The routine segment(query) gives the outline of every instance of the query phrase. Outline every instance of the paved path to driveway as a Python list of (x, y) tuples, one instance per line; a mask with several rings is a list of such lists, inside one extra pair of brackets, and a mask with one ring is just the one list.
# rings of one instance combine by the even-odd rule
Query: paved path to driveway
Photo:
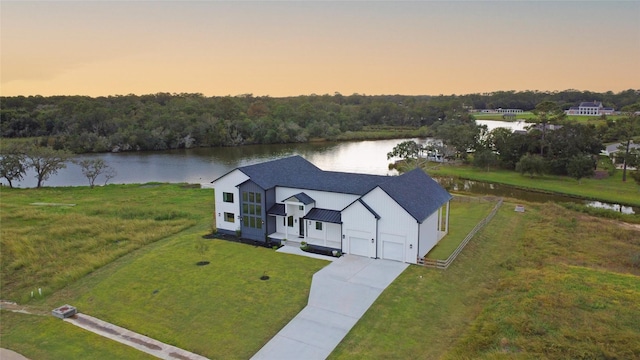
[(197, 360), (206, 360), (205, 357), (187, 351), (161, 342), (151, 338), (87, 315), (79, 313), (73, 317), (64, 319), (66, 321), (80, 327), (137, 349), (162, 359)]
[(388, 260), (372, 259), (350, 255), (344, 255), (313, 275), (308, 305), (256, 354), (251, 358), (257, 360), (281, 360), (296, 359), (315, 360), (326, 359), (329, 355), (388, 285), (407, 268), (408, 264)]

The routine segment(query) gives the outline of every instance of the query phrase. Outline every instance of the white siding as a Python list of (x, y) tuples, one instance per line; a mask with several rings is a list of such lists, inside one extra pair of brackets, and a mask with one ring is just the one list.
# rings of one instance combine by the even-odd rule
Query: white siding
[(437, 244), (438, 240), (438, 210), (430, 216), (420, 225), (419, 244), (419, 251), (418, 256), (423, 257)]
[(341, 248), (341, 230), (340, 232), (341, 225), (339, 224), (328, 223), (322, 222), (322, 230), (316, 230), (316, 221), (312, 220), (306, 220), (307, 232), (307, 237), (306, 241), (311, 244), (328, 247), (335, 248)]
[[(415, 264), (417, 260), (418, 238), (418, 222), (408, 213), (382, 190), (378, 187), (364, 195), (363, 199), (380, 217), (378, 224), (378, 234), (386, 234), (403, 237), (407, 240), (404, 245), (404, 250), (405, 262)], [(377, 257), (383, 256), (382, 241), (378, 241), (377, 246)]]
[(276, 192), (275, 200), (279, 203), (288, 198), (299, 193), (303, 192), (315, 200), (315, 207), (323, 209), (335, 210), (339, 211), (343, 209), (348, 205), (360, 197), (356, 195), (328, 192), (313, 190), (308, 190), (295, 188), (277, 187)]
[(276, 218), (276, 232), (279, 233), (286, 234), (287, 232), (286, 217), (278, 216)]
[[(377, 230), (377, 220), (374, 215), (359, 202), (355, 202), (341, 212), (341, 218), (343, 223), (342, 228), (342, 251), (345, 253), (351, 253), (351, 249), (359, 248), (361, 253), (356, 255), (372, 257), (376, 257), (375, 243), (377, 239), (376, 228)], [(361, 245), (355, 244), (351, 244), (352, 241), (359, 241), (358, 239), (366, 239), (367, 246), (365, 249), (365, 243), (360, 240)], [(369, 246), (371, 238), (374, 240), (374, 244)]]
[[(213, 184), (215, 195), (215, 210), (216, 226), (218, 229), (232, 231), (239, 229), (241, 225), (238, 217), (240, 210), (240, 195), (237, 186), (250, 178), (237, 169), (216, 180)], [(233, 193), (234, 202), (232, 203), (223, 202), (223, 192)], [(233, 223), (225, 221), (225, 213), (234, 213), (234, 221)]]

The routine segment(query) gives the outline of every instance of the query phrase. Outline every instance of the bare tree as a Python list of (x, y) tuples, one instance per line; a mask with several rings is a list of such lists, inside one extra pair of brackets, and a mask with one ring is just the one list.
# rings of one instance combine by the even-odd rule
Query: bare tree
[(73, 156), (70, 152), (63, 150), (57, 150), (47, 147), (32, 146), (25, 150), (26, 167), (31, 167), (36, 171), (37, 187), (40, 188), (43, 182), (47, 180), (52, 175), (57, 174), (57, 171), (63, 168), (66, 168), (66, 163)]
[(0, 156), (0, 178), (5, 178), (8, 182), (9, 186), (13, 188), (12, 181), (21, 181), (26, 173), (25, 156), (23, 152), (18, 147), (8, 147)]
[(104, 185), (106, 185), (109, 180), (113, 178), (117, 175), (117, 172), (112, 167), (108, 167), (105, 171), (104, 173), (105, 179)]
[(90, 187), (93, 188), (95, 184), (96, 179), (103, 173), (107, 179), (105, 182), (105, 186), (108, 180), (114, 176), (115, 171), (109, 171), (113, 169), (102, 159), (85, 159), (74, 162), (80, 166), (83, 174), (89, 181)]

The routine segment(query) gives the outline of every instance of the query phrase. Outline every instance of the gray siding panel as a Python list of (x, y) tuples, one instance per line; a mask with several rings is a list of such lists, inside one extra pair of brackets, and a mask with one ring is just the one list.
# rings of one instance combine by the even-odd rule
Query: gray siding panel
[[(266, 195), (264, 190), (254, 182), (249, 180), (240, 185), (239, 188), (241, 209), (240, 209), (242, 218), (241, 221), (241, 229), (243, 238), (264, 242), (266, 239), (266, 209)], [(264, 222), (261, 229), (245, 225), (244, 218), (246, 216), (253, 216), (250, 214), (244, 214), (244, 203), (243, 192), (249, 192), (260, 195), (261, 200), (259, 204), (261, 208), (260, 214), (255, 214), (256, 221)], [(257, 203), (248, 203), (252, 205)]]

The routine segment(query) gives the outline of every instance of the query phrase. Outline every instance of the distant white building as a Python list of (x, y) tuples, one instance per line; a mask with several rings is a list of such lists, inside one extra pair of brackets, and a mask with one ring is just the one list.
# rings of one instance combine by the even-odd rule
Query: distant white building
[(607, 108), (603, 107), (602, 102), (592, 101), (594, 102), (581, 102), (578, 107), (572, 107), (564, 112), (568, 115), (582, 115), (591, 116), (612, 115), (616, 111), (612, 108)]
[(524, 113), (524, 110), (520, 109), (505, 109), (499, 108), (497, 109), (484, 109), (480, 111), (483, 113), (494, 113), (509, 114), (513, 114)]

